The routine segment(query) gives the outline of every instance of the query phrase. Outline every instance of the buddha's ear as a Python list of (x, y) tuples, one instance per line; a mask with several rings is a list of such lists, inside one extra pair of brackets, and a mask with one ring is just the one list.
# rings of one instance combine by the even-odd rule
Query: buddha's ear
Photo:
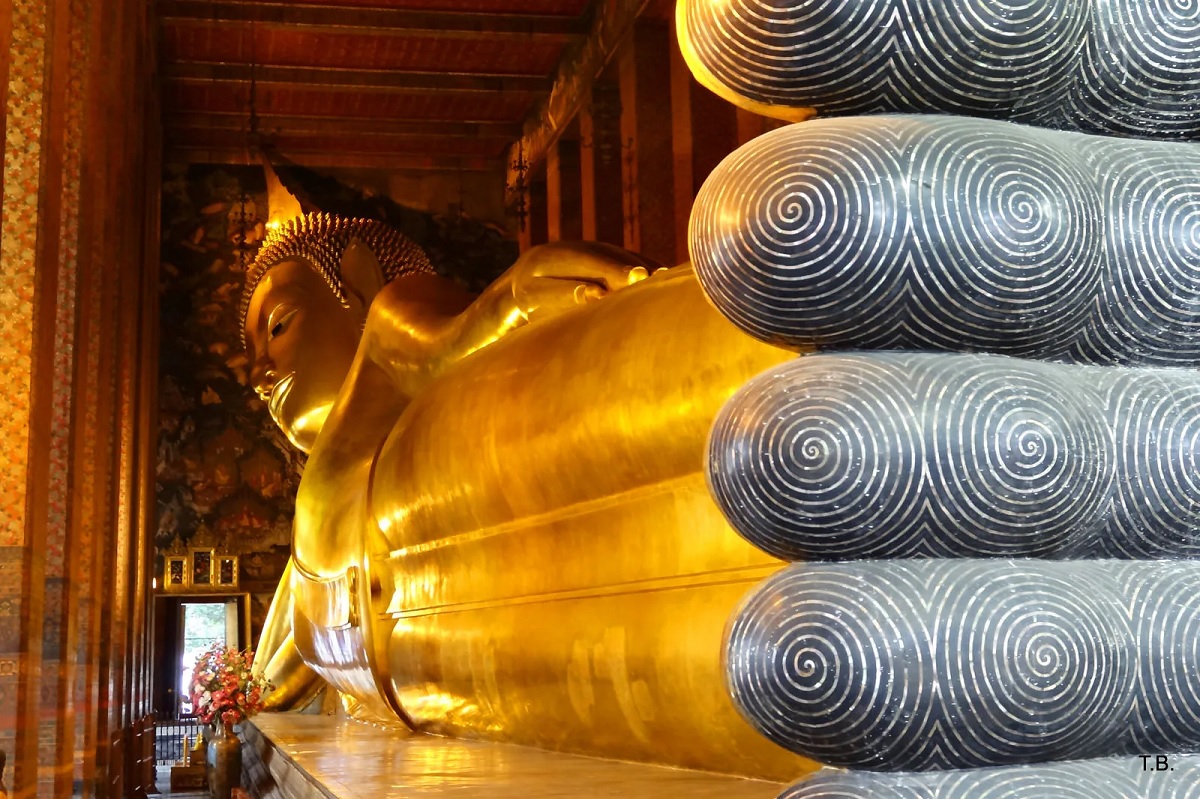
[(346, 296), (352, 308), (365, 318), (367, 311), (375, 297), (385, 284), (383, 269), (369, 247), (355, 239), (349, 245), (345, 250), (342, 257), (340, 267), (342, 281)]

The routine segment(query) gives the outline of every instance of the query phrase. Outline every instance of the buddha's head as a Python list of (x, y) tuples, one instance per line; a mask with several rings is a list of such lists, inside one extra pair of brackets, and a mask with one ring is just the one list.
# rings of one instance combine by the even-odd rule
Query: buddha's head
[(241, 303), (244, 342), (252, 364), (251, 384), (268, 406), (271, 416), (295, 446), (309, 453), (352, 364), (371, 302), (384, 284), (403, 274), (433, 271), (427, 257), (418, 246), (394, 230), (376, 221), (347, 219), (324, 214), (311, 214), (282, 222), (269, 235), (247, 275)]

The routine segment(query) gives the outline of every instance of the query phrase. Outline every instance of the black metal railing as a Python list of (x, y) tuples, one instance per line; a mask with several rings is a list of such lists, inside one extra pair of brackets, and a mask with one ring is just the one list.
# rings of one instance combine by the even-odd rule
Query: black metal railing
[(194, 717), (157, 716), (155, 722), (155, 760), (158, 765), (171, 765), (183, 760), (185, 739), (189, 747), (194, 747), (203, 729), (203, 725)]

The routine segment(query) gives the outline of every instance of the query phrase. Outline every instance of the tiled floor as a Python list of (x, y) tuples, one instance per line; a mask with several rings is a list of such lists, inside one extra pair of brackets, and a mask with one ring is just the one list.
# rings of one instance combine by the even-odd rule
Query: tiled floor
[(577, 799), (585, 798), (657, 799), (686, 796), (690, 799), (771, 799), (781, 793), (782, 785), (702, 773), (552, 753), (528, 748), (390, 732), (339, 717), (286, 714), (262, 714), (252, 721), (271, 745), (267, 754), (284, 796), (331, 796), (340, 799), (446, 799)]

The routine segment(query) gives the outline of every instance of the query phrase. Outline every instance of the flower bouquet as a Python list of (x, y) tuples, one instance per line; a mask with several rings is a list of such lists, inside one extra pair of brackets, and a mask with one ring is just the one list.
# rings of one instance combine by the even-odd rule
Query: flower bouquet
[(272, 686), (265, 678), (253, 674), (251, 668), (254, 656), (253, 650), (242, 651), (216, 643), (202, 653), (194, 666), (189, 690), (195, 711), (202, 724), (231, 727), (253, 716), (263, 709), (263, 697)]

